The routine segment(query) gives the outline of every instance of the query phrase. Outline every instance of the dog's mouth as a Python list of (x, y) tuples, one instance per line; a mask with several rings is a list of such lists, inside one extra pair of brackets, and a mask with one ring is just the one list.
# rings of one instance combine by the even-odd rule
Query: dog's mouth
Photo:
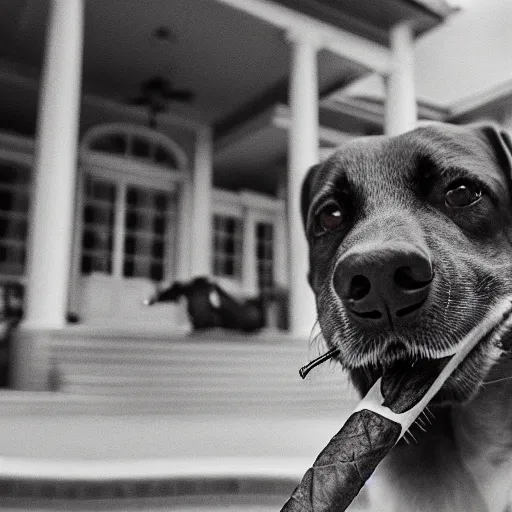
[[(405, 382), (409, 386), (420, 385), (424, 386), (433, 381), (452, 357), (461, 350), (465, 340), (461, 340), (449, 347), (435, 351), (418, 349), (412, 352), (403, 347), (392, 346), (384, 353), (380, 354), (377, 364), (372, 357), (373, 363), (368, 362), (351, 369), (351, 373), (356, 385), (364, 381), (364, 386), (359, 385), (361, 391), (365, 394), (378, 378), (382, 377), (382, 386), (386, 388), (386, 396), (394, 396), (403, 393), (403, 386)], [(481, 336), (474, 347), (451, 375), (433, 400), (433, 404), (450, 403), (460, 403), (471, 399), (477, 392), (484, 381), (490, 369), (499, 359), (501, 355), (512, 348), (512, 314), (509, 313), (503, 320)]]
[[(404, 381), (414, 386), (417, 382), (425, 385), (434, 380), (451, 358), (465, 347), (466, 338), (462, 337), (459, 341), (446, 347), (433, 349), (416, 346), (412, 349), (401, 343), (387, 342), (386, 349), (377, 354), (358, 354), (358, 363), (349, 365), (343, 359), (340, 347), (336, 346), (300, 369), (300, 374), (303, 379), (316, 366), (332, 358), (338, 359), (342, 365), (350, 371), (353, 381), (363, 397), (380, 376), (389, 395), (400, 393)], [(502, 355), (512, 349), (512, 313), (510, 310), (486, 330), (478, 334), (480, 324), (474, 327), (478, 335), (474, 346), (445, 383), (433, 402), (437, 403), (450, 402), (464, 402), (474, 396), (491, 368)]]

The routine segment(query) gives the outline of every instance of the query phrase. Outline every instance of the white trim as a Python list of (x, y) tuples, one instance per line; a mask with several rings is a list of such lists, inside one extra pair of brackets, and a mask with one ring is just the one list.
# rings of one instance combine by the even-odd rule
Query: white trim
[(0, 132), (0, 148), (3, 149), (12, 151), (13, 154), (20, 155), (20, 153), (25, 154), (29, 154), (31, 158), (32, 162), (35, 149), (35, 142), (33, 138), (29, 137), (22, 136), (17, 134), (6, 132)]
[(234, 215), (243, 216), (243, 207), (253, 209), (266, 211), (272, 214), (279, 213), (285, 213), (285, 200), (279, 199), (259, 193), (247, 190), (243, 190), (238, 192), (217, 188), (213, 189), (213, 197), (215, 209), (221, 212), (227, 212), (232, 211)]
[(285, 213), (285, 201), (281, 199), (276, 198), (248, 190), (242, 190), (239, 194), (241, 202), (244, 206), (252, 208), (256, 210), (261, 210), (271, 213), (269, 214)]
[(34, 156), (30, 154), (26, 153), (20, 153), (19, 150), (15, 150), (6, 148), (0, 146), (0, 159), (4, 161), (12, 162), (21, 164), (26, 166), (30, 168), (31, 178), (33, 180), (33, 172)]
[[(319, 138), (320, 142), (328, 143), (336, 145), (342, 144), (354, 138), (354, 134), (341, 131), (330, 128), (320, 126), (319, 127)], [(290, 110), (286, 105), (277, 105), (274, 110), (274, 115), (272, 118), (272, 124), (277, 127), (289, 130), (291, 125)]]
[(387, 74), (390, 66), (390, 52), (386, 47), (339, 28), (320, 21), (314, 18), (267, 0), (216, 0), (219, 2), (252, 15), (284, 30), (288, 31), (291, 38), (306, 38), (316, 43), (319, 48), (324, 48), (336, 54), (383, 74)]
[(187, 179), (182, 182), (179, 193), (180, 194), (178, 244), (178, 250), (176, 270), (176, 280), (188, 280), (191, 276), (190, 256), (191, 252), (191, 240), (190, 233), (191, 227), (190, 218), (192, 210), (192, 184), (191, 179)]
[(83, 214), (84, 210), (84, 198), (85, 192), (84, 185), (85, 174), (79, 165), (78, 167), (76, 191), (76, 200), (74, 216), (74, 228), (72, 247), (72, 260), (70, 286), (68, 304), (70, 312), (78, 314), (81, 306), (81, 291), (80, 287), (81, 269), (82, 245), (82, 240), (84, 224)]
[(125, 255), (125, 246), (124, 248), (126, 231), (125, 227), (126, 217), (127, 182), (121, 182), (117, 188), (115, 206), (115, 212), (114, 217), (115, 221), (114, 226), (114, 235), (112, 251), (112, 275), (121, 279), (124, 279), (123, 270)]
[(103, 153), (90, 151), (81, 154), (81, 166), (92, 167), (103, 173), (104, 176), (115, 176), (117, 180), (146, 185), (151, 187), (151, 183), (176, 183), (181, 182), (186, 179), (186, 173), (157, 165), (153, 165), (128, 158), (118, 157)]
[(192, 203), (190, 219), (191, 229), (191, 252), (194, 256), (190, 261), (192, 276), (207, 275), (212, 275), (212, 243), (207, 234), (212, 233), (212, 199), (211, 195), (213, 187), (213, 127), (205, 127), (198, 131), (195, 142), (193, 168), (192, 191)]
[(274, 230), (274, 256), (273, 277), (275, 282), (282, 286), (287, 286), (286, 249), (285, 231), (286, 217), (286, 205), (284, 200), (247, 190), (236, 192), (215, 188), (212, 193), (212, 215), (224, 215), (238, 218), (243, 224), (243, 249), (242, 274), (239, 279), (215, 276), (219, 283), (227, 285), (230, 292), (245, 295), (256, 295), (258, 291), (258, 283), (255, 228), (258, 222), (266, 222), (272, 225)]
[[(95, 139), (104, 135), (121, 134), (131, 139), (135, 136), (139, 136), (164, 147), (175, 156), (178, 162), (178, 166), (177, 170), (180, 171), (188, 167), (188, 159), (184, 150), (175, 142), (170, 138), (160, 132), (147, 127), (134, 124), (124, 123), (108, 123), (94, 126), (86, 133), (82, 139), (81, 146), (82, 152), (96, 154), (106, 154), (102, 152), (95, 151), (90, 149), (90, 145)], [(126, 160), (136, 161), (138, 165), (157, 166), (159, 164), (143, 159), (139, 160), (131, 155), (124, 156), (108, 155), (114, 158), (120, 158)]]
[[(289, 130), (291, 125), (290, 114), (290, 109), (285, 105), (277, 103), (260, 114), (245, 121), (234, 128), (215, 142), (215, 150), (217, 155), (221, 154), (224, 150), (228, 149), (234, 144), (256, 132), (272, 126), (284, 130)], [(319, 126), (319, 138), (321, 143), (330, 144), (337, 146), (346, 142), (356, 136), (356, 134), (345, 132), (331, 128)], [(371, 120), (380, 124), (382, 123), (382, 112), (377, 120), (373, 118)], [(326, 106), (329, 108), (330, 103), (328, 104), (321, 101), (320, 106)]]
[[(353, 97), (341, 94), (337, 96), (332, 96), (320, 101), (320, 107), (336, 112), (357, 118), (357, 119), (382, 126), (384, 122), (384, 105), (382, 100), (378, 102), (367, 101), (363, 98)], [(419, 103), (418, 108), (419, 119), (423, 120), (444, 121), (451, 112), (447, 109), (426, 105)]]
[(486, 90), (465, 98), (454, 103), (448, 108), (450, 117), (458, 117), (466, 114), (474, 110), (485, 107), (489, 104), (498, 101), (507, 99), (505, 97), (512, 95), (512, 80), (508, 80)]
[[(212, 223), (213, 221), (213, 216), (218, 215), (223, 215), (235, 217), (239, 219), (243, 219), (244, 215), (244, 209), (242, 205), (237, 201), (231, 201), (228, 194), (219, 195), (215, 194), (212, 202)], [(237, 194), (232, 194), (235, 196)]]

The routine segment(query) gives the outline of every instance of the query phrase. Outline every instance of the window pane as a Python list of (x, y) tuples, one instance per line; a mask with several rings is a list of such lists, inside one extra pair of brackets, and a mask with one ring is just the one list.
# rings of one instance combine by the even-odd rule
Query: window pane
[(233, 216), (219, 215), (215, 215), (213, 225), (214, 225), (213, 240), (213, 263), (214, 275), (222, 277), (241, 278), (242, 260), (242, 244), (243, 228), (241, 220)]
[(131, 152), (133, 156), (141, 158), (149, 158), (150, 154), (150, 144), (147, 139), (140, 137), (133, 137), (132, 141), (132, 145)]
[(273, 243), (274, 234), (273, 231), (273, 225), (270, 223), (261, 222), (256, 224), (256, 253), (257, 263), (258, 281), (259, 287), (262, 292), (271, 292), (274, 284), (274, 266)]
[(173, 264), (175, 251), (174, 246), (175, 231), (177, 227), (178, 202), (174, 193), (140, 187), (130, 186), (127, 191), (127, 208), (125, 220), (125, 252), (124, 277), (143, 277), (158, 281), (164, 278), (165, 268), (169, 268), (169, 263)]
[(25, 260), (25, 246), (26, 242), (30, 184), (30, 168), (14, 162), (0, 161), (0, 273), (8, 275), (18, 276), (24, 274)]
[(112, 134), (108, 135), (105, 135), (98, 138), (91, 143), (90, 148), (93, 150), (116, 154), (125, 154), (127, 145), (126, 142), (126, 138), (124, 134)]
[(163, 165), (172, 169), (177, 169), (178, 165), (177, 160), (174, 155), (167, 150), (167, 149), (162, 146), (157, 146), (155, 151), (155, 155), (154, 159), (157, 164)]
[(83, 274), (87, 274), (94, 271), (106, 273), (112, 273), (112, 259), (115, 210), (116, 186), (111, 182), (87, 175), (85, 185), (85, 193), (83, 215), (82, 254), (81, 269)]

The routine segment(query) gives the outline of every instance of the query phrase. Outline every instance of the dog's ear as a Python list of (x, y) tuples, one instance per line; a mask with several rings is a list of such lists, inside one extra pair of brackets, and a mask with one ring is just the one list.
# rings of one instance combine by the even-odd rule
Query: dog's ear
[(312, 183), (315, 175), (318, 170), (321, 166), (321, 164), (316, 164), (311, 167), (308, 171), (306, 176), (303, 182), (301, 192), (301, 213), (304, 229), (306, 229), (308, 212), (311, 200), (312, 188)]
[(504, 172), (508, 181), (510, 190), (512, 190), (512, 139), (510, 133), (494, 124), (478, 124), (480, 125), (475, 125), (484, 135), (491, 146), (501, 168)]

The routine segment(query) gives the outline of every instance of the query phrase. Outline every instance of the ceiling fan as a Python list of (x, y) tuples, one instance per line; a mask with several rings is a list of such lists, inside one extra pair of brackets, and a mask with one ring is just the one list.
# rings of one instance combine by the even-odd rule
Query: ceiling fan
[(187, 103), (193, 101), (194, 97), (194, 93), (190, 90), (174, 89), (171, 82), (166, 78), (159, 76), (155, 76), (141, 83), (139, 96), (133, 98), (129, 100), (129, 104), (134, 105), (147, 107), (149, 116), (149, 126), (156, 129), (157, 121), (157, 114), (168, 111), (169, 104), (173, 102), (183, 102)]

